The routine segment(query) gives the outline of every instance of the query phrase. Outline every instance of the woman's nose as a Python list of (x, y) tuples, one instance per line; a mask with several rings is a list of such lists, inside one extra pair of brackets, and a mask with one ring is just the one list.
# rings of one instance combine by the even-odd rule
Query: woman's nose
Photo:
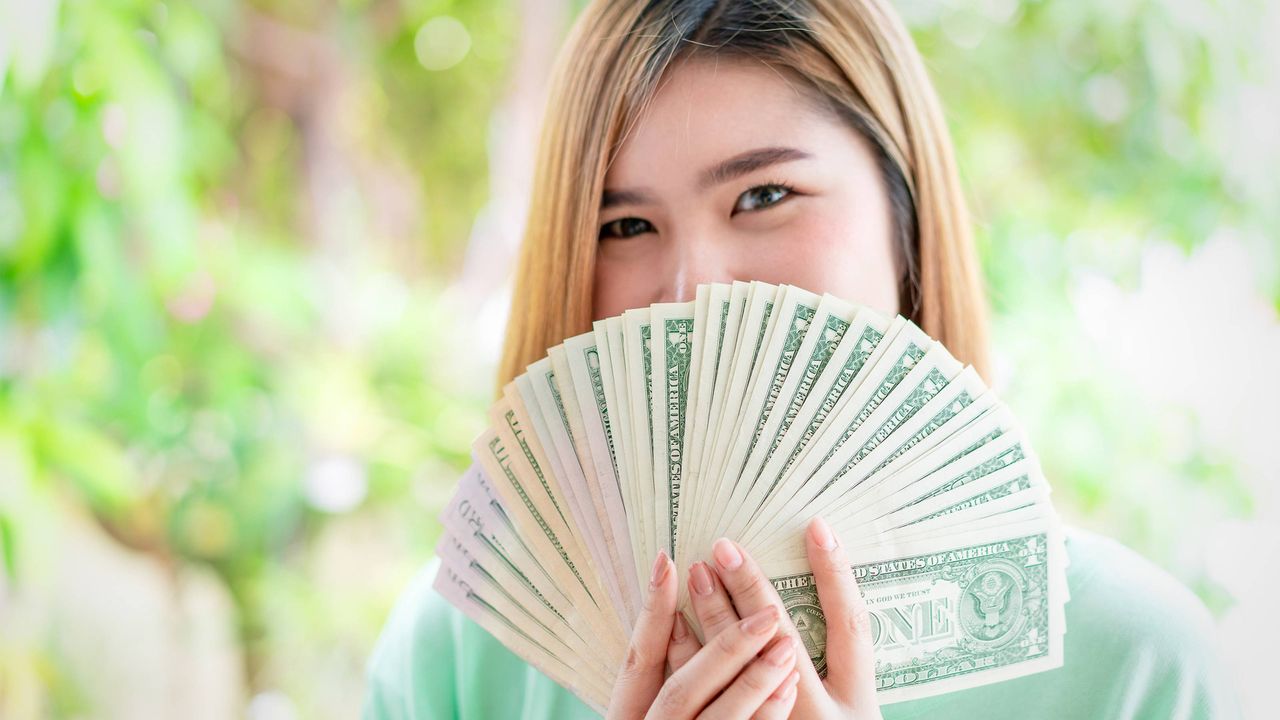
[(715, 282), (729, 282), (733, 280), (728, 257), (722, 243), (708, 232), (688, 233), (672, 239), (670, 268), (664, 292), (670, 302), (682, 302), (695, 299), (696, 289), (699, 284)]

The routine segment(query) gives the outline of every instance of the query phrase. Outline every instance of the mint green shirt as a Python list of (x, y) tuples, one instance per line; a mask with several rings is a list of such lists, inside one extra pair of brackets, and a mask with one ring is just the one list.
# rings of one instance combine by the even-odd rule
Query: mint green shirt
[[(1217, 720), (1240, 717), (1234, 691), (1217, 656), (1212, 619), (1197, 598), (1168, 574), (1113, 540), (1073, 529), (1068, 535), (1070, 601), (1066, 605), (1067, 630), (1062, 668), (977, 688), (882, 707), (885, 720), (931, 717), (984, 720), (1038, 718), (1086, 719), (1121, 718), (1210, 718)], [(519, 659), (430, 588), (438, 562), (429, 562), (398, 600), (368, 662), (363, 720), (417, 720), (451, 718), (594, 718), (598, 716), (567, 691)]]

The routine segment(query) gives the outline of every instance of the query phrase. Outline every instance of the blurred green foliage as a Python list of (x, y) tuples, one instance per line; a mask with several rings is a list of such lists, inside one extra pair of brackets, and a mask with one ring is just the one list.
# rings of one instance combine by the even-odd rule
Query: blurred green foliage
[[(56, 505), (22, 505), (14, 488), (82, 504), (121, 545), (168, 563), (211, 567), (233, 597), (249, 691), (283, 688), (306, 717), (329, 712), (317, 695), (317, 649), (340, 648), (347, 691), (359, 692), (359, 665), (404, 579), (429, 553), (437, 531), (433, 518), (482, 421), (490, 390), (488, 368), (456, 367), (441, 349), (456, 325), (442, 308), (441, 290), (459, 270), (471, 225), (488, 194), (488, 125), (522, 27), (513, 5), (472, 0), (277, 0), (173, 2), (62, 0), (0, 11), (0, 171), (0, 455), (11, 472), (0, 491), (0, 560), (12, 588), (34, 581), (23, 546)], [(1012, 405), (1027, 418), (1064, 507), (1161, 559), (1186, 512), (1247, 516), (1252, 498), (1233, 458), (1194, 433), (1162, 429), (1155, 412), (1090, 358), (1069, 295), (1082, 269), (1134, 286), (1145, 247), (1157, 240), (1189, 250), (1225, 227), (1248, 238), (1278, 226), (1274, 172), (1250, 172), (1218, 139), (1232, 127), (1233, 88), (1258, 79), (1247, 15), (1261, 3), (1237, 3), (1229, 13), (1202, 4), (1105, 0), (1066, 3), (994, 1), (963, 4), (906, 0), (900, 3), (944, 99), (975, 208)], [(350, 517), (366, 517), (386, 532), (395, 572), (363, 584), (358, 560), (347, 581), (317, 588), (315, 551), (330, 527)], [(445, 70), (427, 71), (418, 39), (428, 21), (445, 14), (460, 20), (470, 38), (464, 59)], [(52, 716), (88, 711), (41, 644), (14, 649), (0, 638), (0, 650), (49, 667)], [(1280, 308), (1280, 283), (1270, 269), (1259, 276)], [(1212, 600), (1222, 593), (1195, 574), (1181, 573)]]
[[(1058, 501), (1076, 518), (1122, 538), (1168, 566), (1176, 563), (1188, 516), (1203, 521), (1248, 515), (1251, 493), (1234, 458), (1194, 428), (1196, 408), (1178, 404), (1184, 388), (1174, 387), (1155, 404), (1096, 356), (1075, 297), (1083, 277), (1102, 276), (1123, 290), (1138, 291), (1149, 249), (1166, 243), (1188, 254), (1217, 235), (1246, 243), (1266, 265), (1236, 281), (1256, 284), (1280, 304), (1280, 275), (1271, 248), (1280, 219), (1280, 183), (1263, 167), (1276, 158), (1255, 142), (1240, 114), (1275, 115), (1275, 105), (1249, 106), (1250, 87), (1268, 88), (1277, 79), (1254, 29), (1264, 15), (1261, 3), (1141, 2), (904, 2), (900, 5), (943, 98), (979, 227), (978, 237), (995, 320), (995, 343), (1010, 383), (1004, 394), (1030, 428), (1049, 476), (1060, 490)], [(1151, 363), (1161, 363), (1193, 339), (1183, 335), (1170, 346), (1145, 348)], [(1183, 580), (1197, 583), (1201, 569), (1183, 567)], [(1219, 600), (1215, 590), (1205, 589), (1206, 600)]]
[[(405, 501), (417, 476), (437, 465), (460, 466), (488, 395), (487, 377), (447, 378), (435, 356), (444, 324), (432, 300), (462, 251), (468, 225), (486, 195), (486, 122), (503, 74), (514, 20), (502, 6), (479, 2), (341, 3), (69, 1), (32, 10), (21, 24), (0, 31), (17, 41), (14, 55), (0, 59), (0, 431), (29, 462), (30, 477), (4, 478), (50, 494), (69, 490), (122, 544), (169, 562), (208, 564), (236, 598), (246, 675), (255, 686), (285, 686), (303, 699), (312, 679), (259, 672), (287, 632), (276, 627), (273, 613), (292, 618), (316, 646), (349, 641), (353, 658), (366, 652), (387, 607), (389, 588), (366, 588), (321, 609), (307, 584), (307, 548), (334, 515), (307, 493), (302, 479), (333, 457), (358, 459), (344, 481), (372, 508), (382, 507), (405, 529), (417, 557), (430, 553), (432, 511)], [(343, 199), (307, 197), (308, 145), (324, 143), (315, 108), (289, 94), (339, 82), (355, 110), (347, 115), (361, 155), (395, 157), (421, 179), (408, 201), (430, 208), (409, 249), (385, 237), (361, 237), (351, 258), (324, 246), (307, 227), (315, 205)], [(427, 18), (448, 12), (465, 22), (474, 41), (468, 61), (446, 73), (426, 73), (414, 53), (414, 34)], [(30, 528), (49, 519), (0, 504), (4, 566), (17, 590), (35, 576), (19, 562)], [(363, 609), (355, 636), (336, 617)], [(372, 213), (369, 198), (354, 198), (343, 212)], [(337, 328), (335, 309), (345, 311), (351, 322)]]

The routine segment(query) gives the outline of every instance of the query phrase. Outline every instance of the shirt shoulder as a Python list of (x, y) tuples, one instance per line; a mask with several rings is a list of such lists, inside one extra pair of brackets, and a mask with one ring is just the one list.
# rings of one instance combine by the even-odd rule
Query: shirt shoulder
[(1157, 648), (1175, 654), (1207, 650), (1206, 644), (1212, 644), (1213, 620), (1203, 603), (1185, 586), (1163, 569), (1114, 539), (1075, 528), (1067, 530), (1069, 607), (1074, 607), (1071, 615), (1078, 617), (1090, 636), (1114, 637), (1117, 642)]
[(1060, 671), (1073, 680), (1089, 681), (1087, 687), (1103, 690), (1098, 699), (1118, 717), (1205, 718), (1231, 718), (1240, 716), (1235, 693), (1222, 661), (1214, 621), (1206, 607), (1188, 588), (1164, 570), (1114, 539), (1074, 528), (1067, 533), (1069, 597), (1066, 609), (1067, 623), (1064, 666)]
[(365, 668), (366, 688), (362, 712), (363, 720), (404, 720), (424, 718), (451, 718), (456, 716), (456, 680), (454, 676), (457, 624), (448, 606), (431, 587), (439, 563), (434, 559), (418, 571), (397, 599), (375, 644)]
[(495, 638), (451, 605), (432, 587), (440, 560), (434, 559), (424, 565), (397, 599), (365, 667), (366, 687), (361, 720), (435, 720), (445, 718), (490, 718), (494, 717), (551, 718), (598, 717), (569, 692), (514, 655)]

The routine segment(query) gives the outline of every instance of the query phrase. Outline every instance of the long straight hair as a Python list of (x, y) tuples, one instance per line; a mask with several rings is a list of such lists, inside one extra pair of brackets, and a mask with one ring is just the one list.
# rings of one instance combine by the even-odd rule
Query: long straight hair
[(498, 391), (563, 339), (590, 330), (600, 202), (606, 172), (627, 132), (652, 97), (664, 71), (677, 59), (693, 53), (758, 60), (800, 81), (800, 86), (849, 123), (875, 150), (893, 216), (901, 311), (958, 358), (987, 376), (987, 330), (986, 305), (967, 208), (940, 103), (909, 32), (886, 0), (595, 0), (579, 14), (555, 62), (537, 155), (529, 215), (516, 267), (512, 304), (498, 376)]

